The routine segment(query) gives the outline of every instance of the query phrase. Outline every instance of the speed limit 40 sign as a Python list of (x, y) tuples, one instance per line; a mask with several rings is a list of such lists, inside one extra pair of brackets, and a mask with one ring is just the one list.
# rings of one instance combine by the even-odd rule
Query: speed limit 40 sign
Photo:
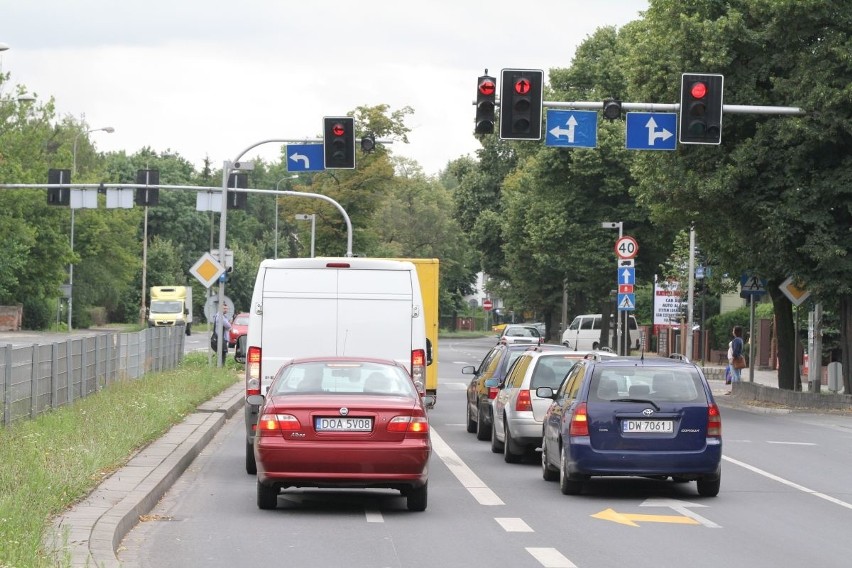
[(638, 243), (632, 236), (622, 236), (616, 241), (615, 252), (620, 259), (632, 259), (638, 254)]

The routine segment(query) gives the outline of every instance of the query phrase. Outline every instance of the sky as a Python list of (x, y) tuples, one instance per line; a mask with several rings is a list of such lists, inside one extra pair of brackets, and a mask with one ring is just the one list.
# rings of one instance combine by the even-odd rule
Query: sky
[[(486, 69), (499, 80), (502, 68), (544, 69), (570, 67), (577, 46), (601, 26), (620, 26), (639, 18), (648, 0), (426, 0), (419, 2), (399, 0), (241, 0), (237, 3), (218, 0), (0, 0), (0, 42), (10, 48), (0, 53), (0, 71), (11, 73), (10, 84), (24, 86), (42, 102), (54, 98), (58, 115), (84, 119), (89, 128), (114, 127), (114, 133), (94, 132), (88, 136), (100, 152), (123, 151), (130, 155), (147, 146), (159, 153), (176, 152), (200, 169), (206, 156), (217, 169), (259, 141), (274, 139), (314, 139), (321, 137), (323, 116), (342, 116), (360, 106), (389, 105), (391, 112), (409, 106), (415, 111), (407, 119), (409, 145), (397, 141), (388, 148), (395, 154), (417, 161), (427, 175), (437, 174), (450, 161), (466, 155), (474, 156), (479, 144), (473, 135), (476, 80)], [(268, 143), (249, 151), (241, 159), (279, 160), (280, 144)]]

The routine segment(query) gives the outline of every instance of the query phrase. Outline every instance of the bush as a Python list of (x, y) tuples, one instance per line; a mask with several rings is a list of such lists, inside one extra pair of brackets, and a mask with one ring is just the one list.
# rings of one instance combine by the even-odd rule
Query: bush
[(743, 339), (747, 341), (747, 337), (749, 326), (750, 310), (747, 306), (708, 318), (706, 325), (711, 337), (710, 344), (710, 349), (719, 350), (727, 350), (728, 344), (732, 337), (732, 330), (734, 326), (739, 325), (743, 327)]
[(23, 302), (22, 329), (41, 330), (48, 329), (52, 323), (55, 316), (56, 300), (48, 300), (43, 298), (27, 297)]

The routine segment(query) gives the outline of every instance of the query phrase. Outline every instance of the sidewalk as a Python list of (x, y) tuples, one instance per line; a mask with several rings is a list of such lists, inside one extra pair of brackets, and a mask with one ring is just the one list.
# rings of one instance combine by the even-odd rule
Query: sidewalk
[[(755, 369), (753, 372), (753, 380), (751, 376), (752, 371), (748, 369), (743, 369), (741, 373), (741, 379), (743, 383), (752, 383), (761, 385), (772, 388), (778, 388), (778, 383), (777, 370), (761, 370)], [(725, 366), (707, 365), (702, 368), (711, 386), (714, 396), (723, 395), (731, 390), (731, 386), (724, 383)]]

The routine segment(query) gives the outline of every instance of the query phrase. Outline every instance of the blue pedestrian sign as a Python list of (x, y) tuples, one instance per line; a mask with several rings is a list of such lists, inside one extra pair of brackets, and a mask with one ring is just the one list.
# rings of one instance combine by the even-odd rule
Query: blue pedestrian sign
[(324, 171), (324, 149), (322, 144), (307, 144), (293, 145), (291, 144), (287, 146), (287, 170), (291, 172)]
[(547, 109), (545, 145), (555, 147), (576, 147), (595, 148), (597, 144), (597, 121), (598, 113), (594, 111), (562, 110)]
[(759, 297), (766, 293), (766, 289), (767, 281), (757, 276), (747, 273), (743, 273), (740, 278), (741, 286), (740, 297), (746, 299), (750, 299), (754, 296)]
[(676, 150), (677, 113), (655, 113), (627, 112), (626, 117), (626, 148), (637, 150)]
[(618, 294), (617, 299), (617, 307), (618, 311), (631, 311), (635, 310), (635, 294), (631, 293), (625, 293), (623, 294)]

